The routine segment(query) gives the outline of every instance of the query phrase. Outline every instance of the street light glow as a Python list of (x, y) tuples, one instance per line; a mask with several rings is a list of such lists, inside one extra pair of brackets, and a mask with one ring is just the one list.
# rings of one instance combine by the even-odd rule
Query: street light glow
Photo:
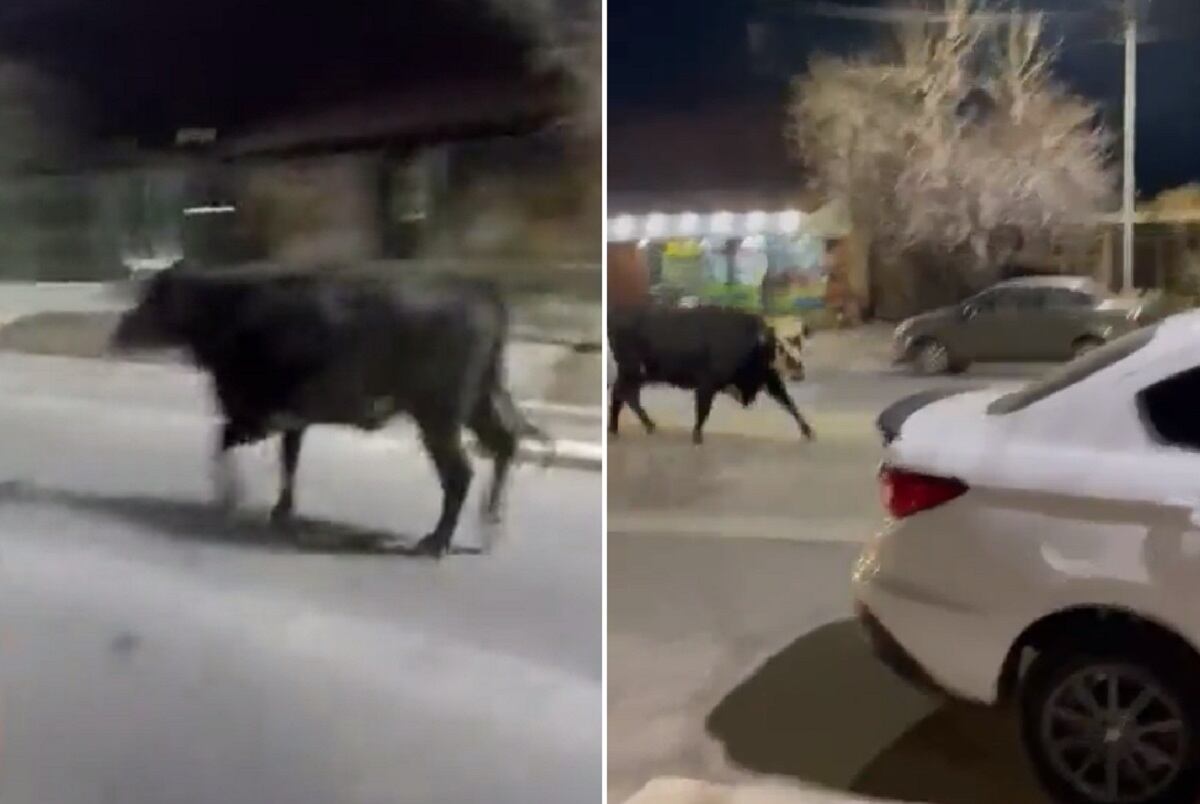
[(695, 235), (699, 229), (700, 221), (699, 215), (694, 212), (685, 212), (678, 216), (677, 223), (678, 230), (681, 234), (688, 235)]
[(231, 205), (210, 205), (206, 206), (199, 206), (187, 207), (182, 211), (185, 216), (220, 214), (228, 214), (236, 212), (236, 208)]
[(614, 238), (619, 241), (625, 241), (633, 239), (636, 227), (636, 221), (631, 215), (621, 215), (610, 222), (610, 230)]
[(650, 214), (647, 219), (645, 225), (645, 234), (649, 237), (654, 238), (661, 237), (666, 231), (667, 222), (665, 214), (655, 212)]
[(778, 213), (778, 224), (781, 231), (788, 234), (793, 234), (799, 231), (803, 219), (803, 215), (799, 210), (793, 209), (789, 209)]
[(711, 228), (714, 233), (723, 234), (728, 234), (732, 233), (734, 224), (734, 218), (733, 214), (727, 211), (722, 211), (713, 214), (710, 223)]

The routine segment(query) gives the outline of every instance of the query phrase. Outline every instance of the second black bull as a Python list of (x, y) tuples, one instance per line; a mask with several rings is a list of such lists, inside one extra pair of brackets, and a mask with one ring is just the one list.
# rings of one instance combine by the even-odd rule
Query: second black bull
[(640, 402), (640, 390), (644, 385), (660, 383), (694, 391), (695, 401), (694, 443), (702, 443), (704, 426), (717, 393), (726, 392), (748, 407), (763, 389), (787, 411), (806, 438), (814, 438), (813, 430), (797, 409), (776, 367), (778, 346), (775, 333), (759, 316), (736, 310), (713, 307), (679, 308), (646, 307), (613, 311), (608, 318), (608, 338), (618, 373), (611, 389), (609, 432), (616, 436), (623, 407), (629, 405), (649, 433), (656, 427)]
[(378, 429), (398, 413), (412, 416), (435, 466), (443, 491), (441, 513), (433, 530), (419, 542), (415, 551), (438, 556), (449, 548), (473, 474), (461, 441), (461, 429), (469, 428), (495, 460), (491, 487), (484, 499), (484, 515), (497, 519), (508, 471), (522, 435), (549, 440), (522, 417), (504, 385), (503, 357), (507, 336), (507, 307), (487, 284), (462, 281), (427, 282), (317, 276), (284, 271), (251, 273), (199, 271), (181, 264), (161, 272), (148, 282), (137, 305), (121, 319), (112, 342), (116, 348), (182, 348), (211, 377), (224, 419), (214, 455), (224, 498), (232, 504), (238, 495), (226, 454), (231, 448), (281, 433), (282, 488), (271, 518), (285, 524), (294, 510), (294, 480), (305, 430), (312, 424), (340, 424), (367, 430)]

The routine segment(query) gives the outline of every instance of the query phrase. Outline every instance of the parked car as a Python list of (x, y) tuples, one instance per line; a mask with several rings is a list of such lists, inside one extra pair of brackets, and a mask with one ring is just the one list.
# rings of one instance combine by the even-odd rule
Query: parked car
[(998, 283), (961, 303), (941, 308), (907, 319), (894, 332), (894, 357), (897, 363), (909, 363), (925, 374), (957, 373), (966, 370), (971, 363), (989, 361), (1064, 361), (1112, 340), (1146, 322), (1144, 306), (1138, 301), (1111, 297), (1094, 281), (1081, 277), (1053, 276), (1014, 279)]
[(889, 521), (864, 547), (853, 573), (858, 614), (879, 656), (908, 679), (976, 703), (1016, 705), (1027, 754), (1046, 789), (1061, 802), (1123, 804), (1195, 802), (1200, 794), (1200, 400), (1200, 313), (1190, 311), (1127, 334), (1017, 390), (928, 391), (896, 402), (878, 417), (885, 454), (879, 478)]

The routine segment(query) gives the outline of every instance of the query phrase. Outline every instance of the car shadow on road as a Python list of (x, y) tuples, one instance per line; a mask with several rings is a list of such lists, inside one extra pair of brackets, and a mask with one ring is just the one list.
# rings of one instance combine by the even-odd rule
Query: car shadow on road
[[(262, 550), (375, 554), (421, 557), (427, 555), (414, 549), (419, 536), (368, 529), (354, 525), (298, 515), (286, 526), (273, 525), (266, 516), (252, 511), (228, 512), (210, 502), (141, 496), (115, 496), (33, 486), (22, 483), (0, 483), (0, 502), (59, 506), (118, 521), (169, 539)], [(451, 552), (473, 554), (480, 552), (477, 548), (452, 548)]]
[(708, 714), (706, 729), (738, 767), (760, 774), (789, 777), (862, 795), (935, 804), (1046, 804), (1022, 758), (1012, 719), (994, 710), (939, 701), (914, 691), (884, 668), (871, 654), (853, 620), (842, 620), (812, 631), (774, 655), (735, 688)]

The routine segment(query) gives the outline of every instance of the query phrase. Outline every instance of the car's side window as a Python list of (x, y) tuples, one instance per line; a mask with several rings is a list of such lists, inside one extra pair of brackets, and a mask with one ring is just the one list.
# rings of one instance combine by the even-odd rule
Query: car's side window
[(1197, 414), (1197, 402), (1200, 398), (1200, 366), (1179, 373), (1143, 389), (1138, 395), (1137, 402), (1143, 421), (1153, 438), (1161, 443), (1200, 451), (1200, 418)]
[(1047, 306), (1056, 309), (1071, 309), (1089, 307), (1094, 304), (1094, 299), (1088, 292), (1065, 288), (1051, 288), (1046, 291)]
[(1046, 290), (1035, 288), (1023, 288), (1015, 291), (1013, 305), (1014, 309), (1023, 310), (1036, 310), (1043, 309), (1049, 305), (1049, 299)]
[(988, 312), (1006, 312), (1016, 309), (1019, 305), (1019, 292), (1010, 288), (1005, 288), (991, 291), (985, 294), (981, 298), (986, 300), (985, 304), (978, 309)]

